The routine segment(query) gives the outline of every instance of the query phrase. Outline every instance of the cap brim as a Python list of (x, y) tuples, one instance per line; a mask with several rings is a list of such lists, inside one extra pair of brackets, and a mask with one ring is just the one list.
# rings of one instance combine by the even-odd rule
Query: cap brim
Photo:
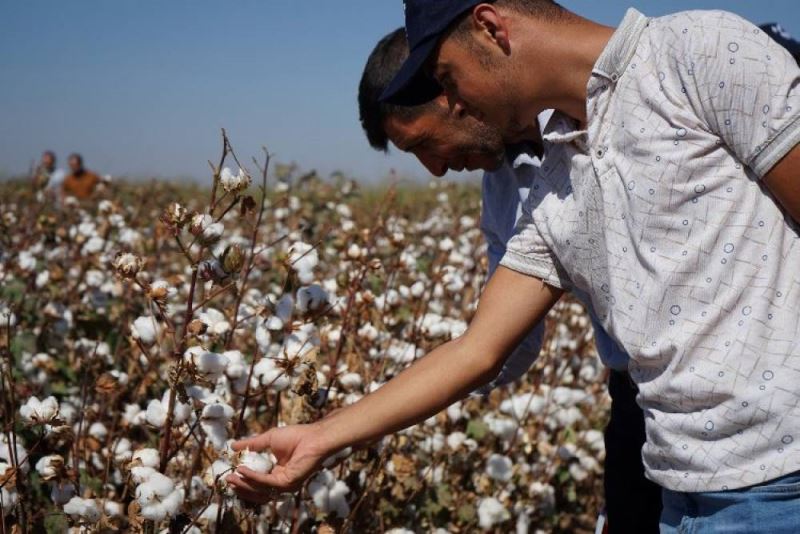
[(426, 103), (434, 99), (442, 93), (442, 87), (425, 73), (425, 65), (438, 44), (438, 36), (435, 35), (412, 50), (396, 75), (380, 97), (380, 101), (391, 104), (405, 106), (414, 106)]

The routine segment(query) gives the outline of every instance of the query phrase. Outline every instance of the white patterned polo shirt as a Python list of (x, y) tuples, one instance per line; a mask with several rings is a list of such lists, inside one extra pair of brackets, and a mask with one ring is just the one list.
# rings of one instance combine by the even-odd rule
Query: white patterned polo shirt
[(544, 144), (557, 161), (570, 160), (568, 171), (543, 161), (541, 177), (532, 187), (526, 210), (501, 264), (559, 287), (584, 291), (607, 332), (631, 355), (630, 372), (640, 389), (639, 402), (645, 411), (647, 439), (643, 452), (648, 477), (670, 490), (695, 492), (745, 488), (800, 470), (800, 242), (797, 229), (759, 180), (800, 141), (800, 70), (790, 55), (755, 26), (732, 14), (719, 11), (692, 11), (650, 20), (631, 9), (599, 58), (588, 86), (587, 131), (577, 132), (566, 117), (554, 122)]

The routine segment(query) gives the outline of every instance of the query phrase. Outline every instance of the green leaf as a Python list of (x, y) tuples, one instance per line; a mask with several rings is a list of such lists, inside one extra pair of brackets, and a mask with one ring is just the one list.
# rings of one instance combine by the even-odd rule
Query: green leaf
[(485, 437), (489, 431), (489, 427), (483, 420), (479, 419), (473, 419), (467, 424), (466, 434), (474, 439), (478, 441), (482, 440)]

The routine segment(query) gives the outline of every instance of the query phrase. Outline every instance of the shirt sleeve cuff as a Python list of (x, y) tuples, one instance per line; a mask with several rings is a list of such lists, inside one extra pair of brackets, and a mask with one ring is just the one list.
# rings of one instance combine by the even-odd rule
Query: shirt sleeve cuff
[(560, 274), (554, 262), (544, 259), (520, 254), (508, 249), (499, 264), (503, 266), (519, 273), (538, 278), (547, 284), (560, 289), (568, 290), (568, 283)]
[(751, 166), (752, 170), (761, 178), (770, 172), (774, 166), (778, 163), (796, 146), (800, 143), (800, 113), (789, 124), (774, 137), (766, 142), (756, 154), (752, 161)]

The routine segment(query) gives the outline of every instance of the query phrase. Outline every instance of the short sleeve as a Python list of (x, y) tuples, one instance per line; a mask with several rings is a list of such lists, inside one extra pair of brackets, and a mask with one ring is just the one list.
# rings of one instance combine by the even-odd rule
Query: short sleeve
[(686, 94), (703, 123), (725, 143), (743, 163), (750, 167), (759, 178), (763, 177), (793, 148), (800, 143), (800, 69), (792, 56), (761, 29), (734, 14), (721, 11), (688, 12), (671, 20), (666, 38), (672, 40), (672, 46), (682, 53), (681, 78), (684, 83), (680, 90)]
[(540, 279), (549, 285), (562, 289), (568, 290), (571, 285), (565, 271), (544, 238), (542, 237), (526, 202), (526, 206), (521, 217), (517, 223), (515, 235), (508, 241), (505, 254), (499, 264), (520, 273)]

